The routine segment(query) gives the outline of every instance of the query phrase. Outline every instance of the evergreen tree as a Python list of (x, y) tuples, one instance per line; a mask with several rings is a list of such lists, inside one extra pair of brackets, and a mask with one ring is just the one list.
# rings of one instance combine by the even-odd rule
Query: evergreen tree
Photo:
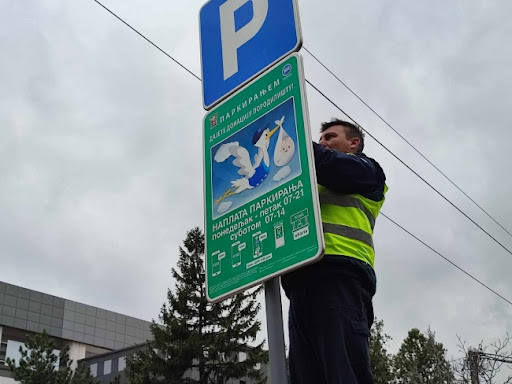
[[(206, 298), (204, 260), (204, 236), (198, 227), (188, 232), (184, 244), (184, 248), (180, 247), (180, 254), (176, 269), (172, 268), (172, 275), (176, 281), (175, 292), (168, 290), (167, 296), (168, 302), (162, 306), (159, 318), (162, 324), (152, 323), (151, 330), (154, 338), (145, 349), (138, 351), (127, 363), (127, 374), (132, 384), (180, 383), (221, 384), (232, 378), (249, 377), (256, 380), (263, 380), (261, 372), (255, 368), (256, 364), (267, 361), (267, 353), (262, 349), (263, 343), (252, 347), (248, 344), (254, 341), (261, 325), (256, 318), (260, 306), (257, 302), (256, 297), (261, 288), (246, 291), (216, 304), (209, 303)], [(238, 359), (242, 352), (245, 359)]]
[(69, 347), (65, 346), (60, 352), (58, 356), (52, 352), (56, 349), (54, 341), (45, 331), (28, 338), (24, 348), (20, 346), (20, 351), (21, 357), (17, 363), (8, 357), (7, 361), (7, 365), (13, 373), (13, 379), (23, 384), (39, 384), (43, 383), (60, 384), (96, 384), (100, 382), (93, 378), (88, 367), (79, 367), (75, 373), (71, 369), (71, 361), (69, 357)]
[[(90, 367), (84, 364), (79, 364), (75, 372), (74, 372), (71, 384), (100, 384), (99, 380), (93, 377), (91, 372)], [(115, 384), (119, 382), (115, 380), (110, 382), (111, 384)]]
[(387, 384), (391, 383), (393, 378), (392, 369), (392, 355), (387, 353), (386, 344), (392, 338), (383, 332), (384, 323), (383, 320), (374, 319), (375, 320), (371, 329), (371, 336), (369, 345), (370, 359), (373, 377), (375, 384)]
[(429, 329), (425, 335), (415, 328), (409, 331), (408, 336), (404, 340), (397, 354), (394, 359), (393, 365), (396, 384), (450, 384), (454, 382), (454, 375), (451, 367), (449, 363), (446, 359), (446, 351), (441, 343), (435, 342), (435, 334)]

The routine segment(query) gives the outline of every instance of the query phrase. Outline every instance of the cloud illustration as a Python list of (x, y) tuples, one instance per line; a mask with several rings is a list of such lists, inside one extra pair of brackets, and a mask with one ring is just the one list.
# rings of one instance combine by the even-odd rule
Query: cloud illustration
[(229, 201), (223, 201), (219, 206), (217, 210), (218, 213), (221, 214), (225, 212), (232, 206), (233, 202)]
[(288, 176), (291, 172), (291, 168), (288, 166), (286, 166), (281, 169), (274, 175), (273, 180), (276, 181), (276, 182), (281, 180)]
[(234, 146), (238, 146), (240, 144), (237, 142), (229, 142), (231, 143), (226, 143), (220, 146), (220, 147), (217, 151), (213, 159), (217, 162), (224, 162), (230, 155), (231, 157), (230, 148)]

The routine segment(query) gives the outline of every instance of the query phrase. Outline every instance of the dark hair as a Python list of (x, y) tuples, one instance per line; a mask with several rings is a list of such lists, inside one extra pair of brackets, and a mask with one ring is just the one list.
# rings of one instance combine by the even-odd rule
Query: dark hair
[(335, 118), (334, 118), (329, 122), (323, 122), (321, 125), (320, 132), (322, 133), (329, 128), (333, 126), (343, 126), (345, 131), (346, 138), (351, 139), (357, 136), (360, 140), (360, 143), (357, 152), (362, 152), (364, 148), (364, 137), (365, 135), (362, 129), (359, 125), (355, 125), (349, 122)]

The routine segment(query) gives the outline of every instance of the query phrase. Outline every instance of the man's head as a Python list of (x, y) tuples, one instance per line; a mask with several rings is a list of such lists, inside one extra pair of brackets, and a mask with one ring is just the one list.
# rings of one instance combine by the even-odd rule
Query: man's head
[(362, 152), (364, 147), (364, 134), (361, 128), (349, 122), (337, 119), (332, 119), (331, 121), (322, 123), (320, 130), (321, 136), (319, 143), (320, 144), (332, 150), (337, 150), (346, 153), (355, 153)]

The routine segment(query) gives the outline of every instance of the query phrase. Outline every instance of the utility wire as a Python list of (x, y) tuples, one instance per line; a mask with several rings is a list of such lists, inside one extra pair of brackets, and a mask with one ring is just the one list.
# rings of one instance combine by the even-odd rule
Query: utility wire
[[(475, 225), (492, 239), (506, 251), (512, 256), (512, 252), (469, 216), (461, 209), (439, 191), (431, 184), (389, 149), (381, 142), (374, 136), (366, 130), (364, 131), (388, 152), (420, 179), (426, 184), (434, 191), (457, 210), (462, 214)], [(351, 117), (327, 96), (306, 78), (306, 82), (316, 90), (320, 94), (327, 100), (336, 108), (356, 124), (363, 128)]]
[(482, 351), (475, 351), (475, 354), (479, 356), (487, 359), (491, 359), (496, 361), (503, 362), (508, 364), (512, 364), (512, 358), (509, 356), (505, 356), (496, 354), (492, 354), (486, 353)]
[(512, 237), (512, 233), (511, 233), (493, 217), (481, 206), (454, 182), (440, 169), (432, 162), (389, 123), (357, 94), (344, 82), (334, 73), (321, 61), (312, 53), (304, 46), (302, 48), (311, 56), (341, 84), (361, 102), (383, 122), (404, 141), (436, 170), (465, 196), (473, 203), (483, 212), (495, 223), (502, 229), (510, 236)]
[[(511, 305), (512, 305), (512, 302), (508, 300), (473, 276), (447, 258), (399, 224), (381, 212), (381, 214), (405, 232), (451, 264), (484, 287)], [(201, 82), (201, 79), (191, 71), (147, 38), (109, 9), (97, 0), (93, 0), (127, 26), (172, 60)], [(403, 164), (451, 204), (456, 208), (483, 231), (486, 233), (511, 254), (511, 252), (502, 245), (457, 207), (433, 187), (399, 158), (395, 155), (392, 152), (369, 133), (367, 132), (370, 137), (371, 137), (382, 146)], [(340, 111), (350, 119), (355, 122), (355, 121), (317, 88), (308, 80), (305, 81), (309, 84)]]
[(485, 288), (493, 293), (502, 299), (509, 304), (512, 305), (512, 302), (510, 301), (478, 279), (446, 257), (428, 244), (419, 238), (404, 227), (398, 223), (382, 212), (380, 214), (412, 237), (435, 253), (449, 263), (462, 272)]
[(97, 0), (92, 0), (94, 1), (112, 15), (132, 30), (152, 45), (182, 68), (197, 79), (197, 80), (201, 81), (201, 78), (197, 76), (197, 75), (187, 68), (182, 64), (171, 56), (166, 52), (154, 43), (133, 27), (104, 5), (100, 2)]

